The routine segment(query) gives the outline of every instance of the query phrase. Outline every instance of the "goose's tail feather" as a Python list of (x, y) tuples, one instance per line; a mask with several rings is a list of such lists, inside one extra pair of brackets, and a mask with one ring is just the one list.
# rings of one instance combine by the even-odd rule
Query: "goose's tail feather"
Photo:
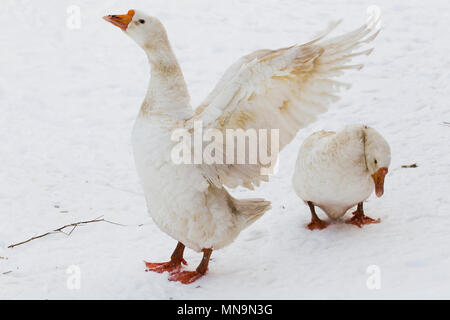
[(271, 202), (260, 198), (246, 199), (237, 199), (228, 194), (228, 199), (229, 205), (236, 217), (238, 221), (241, 225), (242, 229), (246, 228), (258, 219), (267, 211), (271, 209)]

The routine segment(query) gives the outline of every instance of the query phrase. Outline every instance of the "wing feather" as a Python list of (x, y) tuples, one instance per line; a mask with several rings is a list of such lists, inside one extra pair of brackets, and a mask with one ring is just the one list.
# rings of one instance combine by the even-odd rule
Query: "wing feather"
[[(204, 127), (218, 129), (225, 133), (226, 129), (279, 129), (279, 144), (280, 150), (294, 138), (299, 129), (304, 127), (315, 121), (318, 115), (327, 111), (329, 104), (339, 99), (338, 93), (341, 88), (350, 88), (349, 84), (337, 81), (333, 78), (342, 75), (346, 69), (362, 69), (362, 64), (348, 64), (354, 57), (371, 54), (373, 48), (357, 51), (361, 46), (372, 41), (378, 34), (380, 30), (373, 27), (378, 21), (366, 24), (351, 32), (327, 40), (325, 38), (340, 22), (333, 23), (326, 32), (317, 38), (305, 44), (272, 50), (259, 50), (241, 58), (229, 68), (211, 93), (197, 109), (195, 115), (184, 124), (188, 128), (192, 128), (195, 121), (202, 121)], [(231, 188), (242, 186), (252, 189), (268, 179), (267, 175), (261, 173), (264, 166), (258, 160), (258, 164), (222, 164), (200, 165), (207, 180), (213, 185), (220, 188), (224, 185)], [(216, 151), (225, 160), (226, 147), (225, 143)]]

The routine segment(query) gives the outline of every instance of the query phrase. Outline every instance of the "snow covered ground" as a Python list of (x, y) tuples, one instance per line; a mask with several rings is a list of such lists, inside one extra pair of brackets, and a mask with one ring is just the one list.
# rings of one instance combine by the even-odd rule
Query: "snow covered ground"
[[(450, 3), (446, 1), (344, 1), (198, 0), (182, 1), (170, 0), (100, 1), (74, 0), (2, 0), (0, 43), (0, 164), (0, 298), (76, 299), (91, 298), (159, 299), (270, 298), (276, 299), (333, 298), (381, 299), (386, 298), (450, 298), (450, 127), (441, 123), (450, 120), (450, 68), (448, 32), (450, 28)], [(144, 54), (130, 39), (101, 19), (103, 15), (138, 8), (160, 18), (165, 25), (189, 86), (194, 107), (203, 99), (227, 67), (240, 56), (260, 48), (275, 48), (308, 41), (327, 26), (328, 21), (345, 18), (337, 32), (347, 31), (364, 24), (368, 5), (381, 7), (383, 31), (374, 42), (375, 50), (371, 56), (362, 58), (366, 66), (361, 72), (349, 72), (340, 79), (354, 84), (320, 121), (303, 130), (281, 154), (280, 171), (256, 192), (237, 190), (239, 197), (263, 196), (273, 202), (273, 209), (248, 229), (230, 246), (214, 253), (208, 275), (194, 284), (187, 286), (167, 281), (167, 274), (145, 273), (142, 260), (165, 261), (177, 243), (156, 228), (148, 215), (135, 171), (130, 142), (131, 127), (146, 89), (149, 71)], [(391, 144), (393, 158), (382, 199), (371, 197), (365, 206), (368, 216), (382, 218), (382, 223), (361, 229), (339, 222), (322, 231), (311, 232), (304, 227), (309, 220), (309, 210), (296, 196), (291, 187), (291, 178), (298, 148), (305, 137), (315, 130), (337, 128), (357, 121), (376, 127)], [(54, 234), (11, 249), (6, 246), (70, 223), (99, 217), (127, 226), (99, 223), (77, 228), (70, 236)], [(76, 4), (81, 10), (81, 29), (66, 28), (67, 8)], [(379, 270), (381, 289), (371, 290), (366, 283), (369, 277), (368, 269)], [(202, 256), (187, 249), (186, 256), (190, 268), (194, 269)], [(80, 289), (71, 280), (80, 271)], [(417, 162), (418, 168), (405, 169), (400, 166)]]

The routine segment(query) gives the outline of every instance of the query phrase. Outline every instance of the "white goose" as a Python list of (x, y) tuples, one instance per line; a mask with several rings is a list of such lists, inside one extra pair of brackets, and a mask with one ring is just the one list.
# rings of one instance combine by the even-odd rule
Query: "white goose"
[[(326, 41), (322, 40), (326, 34), (308, 43), (275, 50), (260, 50), (243, 57), (230, 67), (212, 92), (194, 114), (182, 72), (169, 43), (165, 28), (158, 19), (136, 10), (130, 10), (126, 15), (107, 15), (104, 19), (119, 27), (145, 51), (151, 66), (151, 74), (148, 91), (141, 108), (134, 127), (132, 139), (137, 170), (144, 192), (149, 212), (157, 226), (179, 242), (168, 263), (145, 263), (148, 270), (158, 272), (171, 272), (170, 280), (191, 283), (206, 273), (211, 252), (231, 243), (241, 231), (263, 215), (270, 207), (270, 202), (259, 199), (238, 200), (232, 197), (224, 187), (234, 188), (240, 185), (251, 189), (262, 181), (267, 181), (267, 175), (263, 175), (261, 164), (219, 164), (177, 165), (171, 159), (171, 152), (177, 142), (171, 141), (171, 134), (177, 128), (193, 129), (194, 121), (201, 120), (205, 128), (215, 128), (223, 132), (227, 129), (279, 129), (280, 149), (292, 140), (299, 129), (316, 120), (317, 115), (326, 111), (328, 103), (337, 98), (334, 94), (344, 84), (331, 79), (347, 69), (360, 69), (363, 65), (347, 65), (353, 56), (368, 55), (372, 49), (354, 53), (354, 50), (373, 40), (379, 31), (374, 28), (376, 21), (347, 34)], [(204, 254), (202, 261), (195, 271), (181, 271), (185, 246)]]
[(357, 205), (357, 209), (351, 219), (347, 221), (360, 227), (365, 224), (380, 222), (379, 218), (375, 220), (364, 215), (363, 202), (371, 195), (375, 187), (375, 192), (378, 197), (382, 197), (384, 190), (384, 180), (391, 160), (390, 147), (386, 140), (374, 129), (364, 125), (349, 125), (337, 133), (333, 132), (321, 131), (314, 133), (306, 139), (299, 150), (293, 181), (293, 185), (297, 195), (307, 203), (311, 212), (311, 223), (307, 225), (310, 230), (324, 228), (329, 224), (319, 219), (315, 211), (315, 206), (320, 207), (330, 218), (335, 219), (342, 217), (351, 207)]

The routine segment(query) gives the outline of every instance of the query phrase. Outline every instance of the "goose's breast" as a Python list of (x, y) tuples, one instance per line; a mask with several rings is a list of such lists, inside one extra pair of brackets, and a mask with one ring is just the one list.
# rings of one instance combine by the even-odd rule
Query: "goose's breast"
[(206, 183), (199, 172), (193, 165), (177, 163), (172, 157), (172, 152), (178, 143), (171, 140), (172, 130), (149, 124), (144, 124), (137, 122), (135, 125), (132, 136), (132, 140), (134, 156), (137, 172), (146, 198), (150, 213), (154, 219), (160, 219), (159, 215), (164, 215), (164, 219), (169, 220), (168, 214), (180, 215), (196, 206), (203, 201), (203, 192)]

